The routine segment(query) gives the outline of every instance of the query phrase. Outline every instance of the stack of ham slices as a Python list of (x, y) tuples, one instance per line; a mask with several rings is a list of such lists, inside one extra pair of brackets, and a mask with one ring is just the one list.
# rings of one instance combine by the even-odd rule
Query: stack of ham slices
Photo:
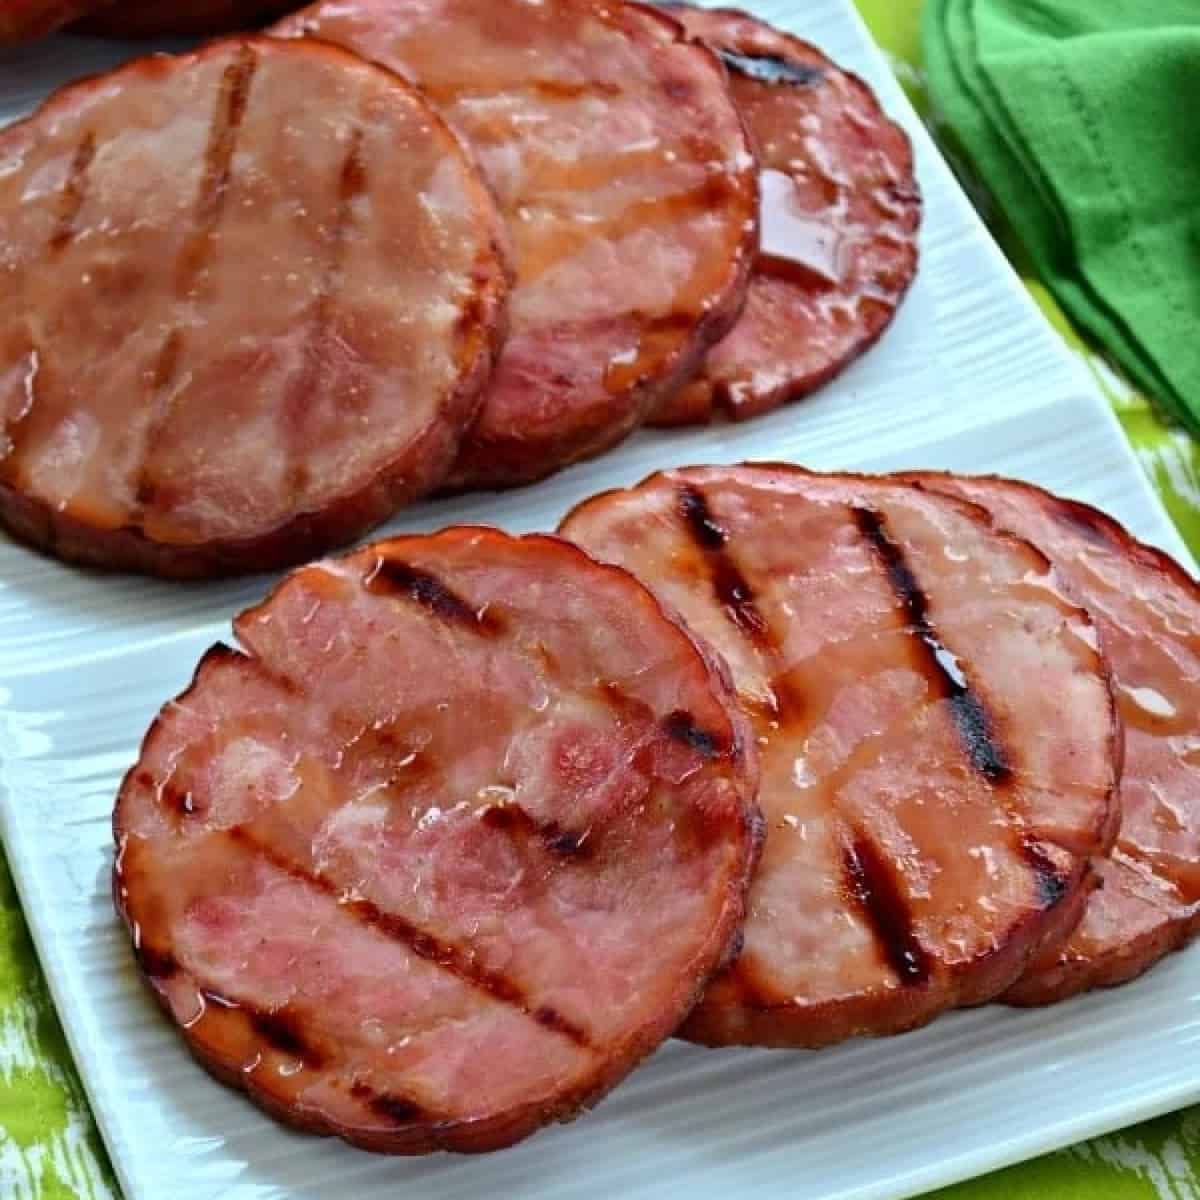
[(384, 541), (300, 569), (234, 623), (241, 649), (213, 647), (185, 694), (163, 707), (117, 797), (115, 893), (144, 977), (200, 1062), (287, 1122), (374, 1150), (403, 1153), (497, 1149), (592, 1105), (670, 1033), (712, 1046), (821, 1047), (853, 1036), (903, 1033), (952, 1008), (990, 1001), (1037, 1005), (1133, 977), (1191, 937), (1200, 919), (1200, 585), (1101, 513), (1012, 480), (936, 475), (820, 475), (784, 464), (676, 469), (576, 506), (553, 537), (466, 527)]
[[(328, 0), (285, 17), (264, 36), (239, 36), (171, 57), (158, 55), (65, 88), (0, 139), (0, 522), (21, 539), (72, 562), (191, 578), (291, 566), (351, 540), (426, 493), (527, 484), (612, 446), (642, 424), (681, 425), (751, 417), (812, 391), (865, 351), (885, 330), (916, 272), (920, 203), (907, 136), (884, 115), (869, 88), (809, 45), (742, 14), (601, 0)], [(280, 13), (280, 3), (191, 2), (95, 5), (88, 28), (128, 36), (222, 30)], [(28, 36), (79, 15), (79, 5), (23, 2), (0, 18), (0, 41)]]
[[(201, 660), (189, 689), (162, 708), (116, 798), (114, 892), (143, 977), (199, 1062), (285, 1122), (383, 1153), (496, 1150), (589, 1108), (670, 1035), (713, 1046), (822, 1047), (854, 1036), (898, 1034), (967, 1004), (1042, 1004), (1133, 978), (1191, 937), (1200, 923), (1200, 588), (1186, 571), (1093, 509), (999, 477), (827, 475), (766, 464), (673, 470), (576, 506), (552, 536), (463, 527), (385, 540), (298, 568)], [(191, 579), (303, 563), (355, 538), (422, 494), (529, 483), (612, 446), (637, 427), (747, 419), (813, 391), (882, 335), (916, 272), (920, 205), (909, 144), (862, 82), (804, 43), (739, 12), (600, 0), (325, 0), (298, 12), (274, 0), (106, 3), (21, 0), (0, 16), (0, 42), (80, 21), (88, 32), (133, 37), (278, 25), (68, 86), (0, 139), (0, 522), (24, 540), (70, 561)]]

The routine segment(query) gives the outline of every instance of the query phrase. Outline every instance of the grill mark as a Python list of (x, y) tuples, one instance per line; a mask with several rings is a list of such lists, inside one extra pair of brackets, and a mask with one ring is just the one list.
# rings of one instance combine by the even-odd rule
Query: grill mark
[(1067, 894), (1069, 882), (1036, 841), (1026, 835), (1021, 838), (1020, 845), (1021, 853), (1034, 873), (1037, 881), (1038, 898), (1043, 908), (1050, 908), (1057, 904)]
[(142, 971), (147, 978), (153, 981), (168, 980), (178, 972), (180, 965), (172, 953), (144, 944), (135, 947), (135, 955)]
[(347, 900), (333, 882), (317, 872), (311, 872), (255, 837), (243, 827), (235, 826), (226, 831), (228, 837), (299, 883), (322, 892), (336, 901), (339, 910), (363, 924), (404, 945), (417, 956), (439, 967), (473, 989), (522, 1012), (533, 1021), (567, 1038), (586, 1050), (590, 1045), (588, 1035), (584, 1030), (553, 1010), (531, 1004), (522, 987), (501, 973), (489, 970), (476, 962), (469, 948), (461, 948), (442, 940), (398, 915), (386, 912), (367, 899)]
[(197, 810), (194, 793), (190, 789), (182, 790), (169, 780), (162, 784), (159, 790), (159, 801), (181, 817), (189, 817), (195, 814)]
[(411, 1099), (393, 1092), (383, 1093), (377, 1092), (366, 1083), (358, 1081), (351, 1086), (350, 1095), (361, 1102), (374, 1113), (398, 1125), (407, 1125), (427, 1118), (428, 1114), (423, 1107)]
[(135, 514), (140, 517), (144, 510), (162, 498), (160, 485), (155, 479), (151, 464), (163, 435), (171, 409), (168, 392), (177, 375), (183, 347), (183, 334), (178, 328), (170, 332), (160, 348), (151, 373), (150, 384), (150, 397), (151, 413), (147, 426), (140, 466), (134, 489)]
[(1004, 751), (997, 740), (991, 719), (979, 697), (973, 692), (956, 656), (941, 641), (929, 618), (927, 598), (906, 559), (902, 547), (891, 538), (882, 513), (852, 505), (850, 510), (854, 523), (884, 569), (893, 592), (905, 612), (912, 635), (921, 649), (927, 670), (950, 705), (951, 714), (965, 753), (973, 768), (991, 784), (999, 786), (1009, 782), (1013, 773)]
[(706, 498), (699, 488), (685, 484), (678, 491), (678, 508), (684, 523), (693, 540), (703, 552), (707, 561), (714, 593), (727, 617), (742, 634), (761, 649), (774, 653), (776, 649), (767, 623), (757, 605), (754, 591), (728, 553), (729, 534), (713, 517)]
[(818, 67), (800, 63), (775, 55), (762, 55), (741, 53), (725, 48), (718, 48), (717, 53), (730, 72), (763, 84), (812, 87), (825, 79), (825, 71)]
[(503, 623), (500, 617), (489, 608), (475, 609), (438, 579), (434, 574), (414, 567), (398, 559), (380, 556), (363, 583), (368, 591), (376, 595), (397, 597), (414, 603), (442, 621), (470, 629), (482, 634), (495, 634), (502, 631)]
[[(214, 237), (221, 220), (232, 176), (232, 162), (247, 108), (251, 86), (258, 67), (258, 58), (252, 48), (245, 45), (223, 73), (205, 150), (204, 169), (193, 211), (193, 228), (183, 247), (175, 272), (175, 294), (184, 299), (193, 290), (198, 276), (207, 268), (213, 251)], [(151, 467), (171, 413), (167, 392), (177, 376), (183, 345), (183, 332), (177, 327), (166, 336), (151, 372), (151, 412), (145, 436), (138, 477), (134, 487), (134, 523), (140, 520), (148, 506), (167, 502)]]
[[(235, 1002), (233, 1006), (245, 1010), (250, 1025), (255, 1033), (279, 1052), (299, 1060), (309, 1069), (321, 1069), (328, 1061), (326, 1053), (307, 1038), (299, 1020), (285, 1008), (269, 1011)], [(223, 1003), (230, 1003), (217, 997)]]
[[(263, 1009), (244, 1001), (234, 1000), (197, 980), (198, 993), (206, 1006), (214, 1005), (228, 1012), (236, 1012), (248, 1024), (255, 1034), (277, 1051), (299, 1060), (309, 1069), (318, 1069), (326, 1065), (329, 1056), (305, 1035), (301, 1021), (285, 1007), (274, 1011)], [(168, 981), (180, 971), (180, 964), (172, 953), (142, 946), (135, 952), (143, 973), (153, 981)]]
[(528, 811), (518, 804), (510, 803), (493, 805), (483, 810), (479, 819), (490, 828), (518, 836), (536, 838), (552, 853), (567, 859), (578, 859), (589, 855), (592, 847), (589, 843), (590, 829), (581, 833), (565, 829), (556, 822), (543, 823), (534, 818)]
[(312, 397), (322, 392), (331, 359), (330, 349), (335, 335), (336, 300), (344, 289), (346, 248), (354, 223), (354, 204), (367, 191), (367, 171), (362, 150), (364, 135), (363, 128), (355, 128), (350, 135), (349, 146), (339, 173), (337, 189), (338, 205), (328, 241), (328, 253), (313, 305), (308, 336), (305, 341), (303, 362), (289, 382), (282, 403), (282, 423), (289, 436), (291, 461), (286, 473), (293, 500), (300, 499), (310, 480), (304, 431)]
[(81, 140), (76, 148), (62, 193), (57, 224), (49, 244), (53, 252), (60, 252), (77, 237), (76, 223), (85, 200), (89, 169), (95, 157), (96, 149), (96, 139), (94, 131), (88, 131)]
[(668, 715), (663, 722), (663, 728), (668, 737), (685, 745), (707, 759), (715, 759), (727, 753), (727, 748), (720, 736), (699, 726), (692, 715), (683, 709), (677, 709)]
[(181, 296), (190, 291), (198, 274), (207, 267), (213, 248), (213, 236), (221, 220), (232, 176), (232, 162), (247, 108), (252, 83), (258, 68), (258, 59), (252, 47), (244, 46), (223, 74), (205, 152), (204, 171), (194, 210), (193, 229), (181, 256), (176, 273), (176, 290)]
[(843, 870), (847, 892), (860, 907), (888, 963), (903, 983), (912, 987), (923, 984), (929, 979), (931, 968), (930, 957), (916, 937), (907, 901), (900, 891), (891, 869), (871, 840), (858, 831), (843, 846)]

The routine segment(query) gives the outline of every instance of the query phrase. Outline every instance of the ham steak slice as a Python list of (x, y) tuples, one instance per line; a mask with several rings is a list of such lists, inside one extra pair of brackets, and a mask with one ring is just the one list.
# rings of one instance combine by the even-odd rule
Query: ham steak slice
[(710, 352), (699, 378), (659, 403), (651, 423), (666, 425), (697, 424), (721, 417), (742, 421), (813, 392), (871, 347), (889, 325), (917, 270), (921, 202), (908, 135), (885, 115), (867, 83), (836, 65), (815, 47), (742, 12), (670, 4), (670, 10), (694, 36), (715, 48), (728, 69), (733, 98), (747, 125), (761, 164), (761, 242), (744, 313), (732, 331)]
[(618, 0), (326, 0), (285, 19), (272, 30), (279, 36), (309, 35), (345, 45), (417, 82), (474, 149), (508, 219), (518, 278), (512, 301), (512, 334), (450, 483), (456, 488), (507, 486), (535, 480), (617, 443), (696, 370), (706, 349), (728, 331), (742, 307), (756, 238), (757, 171), (721, 66), (710, 50), (687, 40), (678, 24), (659, 12)]
[(1103, 886), (1090, 896), (1081, 923), (1063, 947), (1041, 954), (1004, 998), (1018, 1004), (1046, 1004), (1094, 987), (1127, 982), (1191, 939), (1200, 925), (1200, 584), (1168, 555), (1136, 541), (1118, 522), (1086, 505), (1057, 497), (1031, 485), (1007, 479), (921, 475), (923, 486), (967, 498), (988, 508), (996, 524), (1031, 540), (1053, 561), (1072, 597), (1090, 612), (1111, 665), (1125, 734), (1124, 770), (1120, 787), (1122, 827), (1112, 852), (1095, 863)]
[(117, 799), (115, 892), (144, 974), (199, 1061), (284, 1121), (382, 1152), (480, 1151), (508, 1145), (595, 1102), (678, 1025), (711, 975), (732, 953), (761, 837), (755, 747), (723, 674), (636, 580), (557, 539), (459, 527), (434, 536), (393, 539), (300, 570), (234, 624), (244, 651), (218, 646), (204, 658), (188, 691), (162, 708)]
[(27, 120), (0, 132), (0, 518), (13, 533), (68, 560), (179, 577), (266, 569), (301, 560), (358, 534), (441, 482), (474, 415), (502, 333), (507, 286), (499, 216), (482, 180), (456, 139), (414, 89), (392, 73), (333, 46), (255, 38), (217, 42), (191, 54), (145, 58), (58, 92)]
[(725, 658), (758, 738), (763, 770), (759, 801), (769, 826), (762, 864), (751, 890), (743, 954), (711, 987), (683, 1027), (683, 1035), (708, 1044), (824, 1045), (852, 1035), (890, 1033), (914, 1027), (949, 1007), (986, 1001), (1013, 984), (1034, 951), (1060, 945), (1078, 920), (1091, 882), (1090, 859), (1112, 844), (1120, 735), (1106, 671), (1088, 614), (1064, 596), (1046, 559), (1027, 542), (994, 531), (982, 509), (884, 478), (815, 475), (791, 466), (761, 466), (677, 469), (582, 504), (560, 529), (595, 556), (632, 570)]

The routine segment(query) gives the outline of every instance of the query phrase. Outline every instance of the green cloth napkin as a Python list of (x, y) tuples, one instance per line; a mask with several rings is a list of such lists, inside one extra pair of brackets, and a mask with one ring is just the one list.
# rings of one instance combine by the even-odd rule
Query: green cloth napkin
[(922, 34), (930, 89), (986, 184), (1026, 243), (1039, 273), (1077, 325), (1103, 347), (1170, 417), (1195, 433), (1200, 432), (1200, 338), (1195, 327), (1200, 308), (1200, 129), (1194, 115), (1200, 92), (1200, 2), (1183, 0), (928, 0)]
[[(111, 1200), (118, 1194), (29, 938), (9, 872), (0, 853), (0, 1200)], [(1192, 438), (1161, 425), (1143, 396), (1126, 385), (1077, 337), (1000, 212), (992, 207), (953, 128), (939, 102), (931, 111), (917, 43), (921, 0), (855, 0), (920, 112), (927, 115), (996, 235), (1049, 320), (1087, 364), (1113, 404), (1140, 459), (1196, 554), (1200, 554), (1200, 452)], [(938, 1193), (938, 1200), (1192, 1200), (1200, 1195), (1200, 1107), (1143, 1124)], [(1101, 7), (1109, 0), (1086, 0)]]

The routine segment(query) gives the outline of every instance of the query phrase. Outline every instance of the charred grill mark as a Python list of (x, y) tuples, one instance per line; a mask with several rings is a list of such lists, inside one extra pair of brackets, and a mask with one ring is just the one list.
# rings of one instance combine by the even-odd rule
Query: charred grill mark
[(272, 1011), (263, 1010), (235, 1002), (234, 1006), (243, 1009), (254, 1032), (278, 1052), (299, 1060), (312, 1069), (319, 1069), (327, 1063), (327, 1055), (305, 1035), (300, 1021), (285, 1008)]
[[(349, 146), (339, 173), (337, 188), (338, 206), (328, 241), (328, 254), (313, 306), (309, 336), (306, 340), (303, 361), (288, 384), (283, 402), (283, 423), (296, 446), (308, 444), (302, 434), (313, 397), (321, 392), (331, 358), (330, 348), (334, 333), (336, 300), (344, 288), (346, 248), (354, 224), (355, 204), (367, 191), (367, 171), (363, 153), (363, 128), (355, 128), (350, 135)], [(294, 500), (301, 497), (310, 480), (305, 452), (294, 452), (287, 476)]]
[(161, 803), (181, 817), (193, 816), (197, 808), (194, 795), (190, 789), (182, 790), (169, 781), (163, 783), (159, 791), (159, 796)]
[(213, 236), (221, 220), (232, 176), (232, 164), (254, 77), (258, 68), (258, 59), (252, 47), (244, 46), (223, 74), (205, 152), (203, 176), (194, 211), (194, 227), (177, 267), (176, 286), (178, 294), (185, 295), (190, 291), (196, 277), (206, 266), (212, 250)]
[(177, 374), (183, 343), (182, 331), (176, 329), (169, 334), (161, 346), (152, 371), (150, 388), (152, 411), (146, 434), (141, 466), (135, 488), (135, 504), (139, 511), (152, 505), (160, 496), (160, 488), (154, 477), (150, 465), (169, 415), (170, 405), (167, 393)]
[(289, 859), (268, 844), (261, 841), (240, 825), (227, 830), (228, 837), (299, 883), (322, 892), (333, 899), (340, 911), (385, 936), (404, 945), (417, 956), (435, 965), (473, 989), (522, 1012), (532, 1020), (566, 1037), (582, 1048), (590, 1047), (587, 1032), (551, 1009), (552, 1023), (544, 1014), (544, 1006), (533, 1005), (521, 986), (499, 972), (492, 971), (477, 962), (471, 950), (445, 941), (415, 925), (402, 916), (384, 911), (371, 901), (364, 899), (348, 899), (332, 880)]
[(693, 540), (704, 553), (708, 563), (713, 590), (727, 617), (742, 634), (761, 648), (771, 652), (775, 650), (769, 626), (758, 608), (753, 590), (728, 552), (729, 533), (713, 517), (706, 498), (699, 488), (685, 484), (678, 492), (678, 509), (686, 527)]
[(585, 855), (590, 830), (580, 833), (563, 829), (557, 822), (544, 823), (537, 820), (517, 803), (495, 804), (482, 811), (480, 818), (489, 828), (518, 836), (536, 838), (553, 854), (566, 858), (579, 858)]
[(724, 550), (728, 540), (728, 532), (716, 522), (711, 513), (705, 496), (699, 489), (691, 486), (683, 486), (679, 493), (679, 509), (694, 540), (706, 551), (715, 552)]
[(167, 980), (173, 977), (179, 970), (179, 964), (172, 953), (148, 945), (144, 943), (135, 948), (135, 956), (144, 975), (152, 981)]
[(760, 55), (740, 53), (726, 48), (718, 48), (717, 53), (730, 72), (763, 84), (809, 87), (819, 84), (825, 77), (825, 72), (820, 68), (773, 55)]
[(487, 634), (501, 632), (501, 622), (499, 616), (487, 609), (478, 610), (472, 607), (431, 573), (414, 567), (398, 559), (380, 556), (365, 581), (366, 589), (376, 595), (397, 597), (414, 603), (442, 621)]
[(720, 736), (697, 725), (691, 714), (684, 710), (678, 709), (669, 714), (663, 723), (663, 727), (668, 737), (683, 744), (698, 753), (702, 758), (713, 759), (723, 755), (728, 751)]
[(1037, 880), (1038, 898), (1043, 908), (1048, 909), (1058, 903), (1067, 893), (1069, 882), (1046, 854), (1038, 843), (1026, 835), (1021, 840), (1020, 847), (1022, 855), (1035, 874)]
[(905, 985), (915, 986), (925, 983), (931, 975), (930, 957), (917, 939), (907, 901), (899, 889), (891, 868), (872, 841), (859, 832), (843, 845), (843, 869), (847, 892), (859, 906), (890, 966)]
[(375, 1114), (398, 1125), (410, 1124), (427, 1117), (426, 1111), (413, 1100), (395, 1093), (379, 1093), (361, 1080), (353, 1084), (350, 1090), (351, 1096), (361, 1102)]
[(956, 656), (942, 643), (930, 621), (927, 598), (906, 559), (902, 547), (889, 535), (883, 515), (871, 509), (851, 506), (851, 514), (856, 526), (885, 570), (893, 592), (905, 612), (911, 632), (922, 649), (928, 673), (933, 677), (942, 695), (949, 703), (953, 719), (966, 755), (973, 768), (994, 786), (1011, 780), (1012, 770), (998, 741), (990, 718), (979, 697), (973, 692)]
[(50, 240), (51, 251), (59, 252), (74, 240), (77, 232), (76, 223), (86, 197), (87, 175), (96, 153), (96, 140), (94, 132), (89, 131), (81, 140), (76, 149), (62, 193), (56, 229)]
[[(193, 212), (193, 228), (185, 243), (175, 270), (175, 289), (177, 296), (186, 297), (208, 264), (231, 181), (233, 158), (246, 111), (251, 87), (259, 62), (253, 49), (245, 45), (224, 71), (205, 150), (204, 169)], [(183, 347), (183, 333), (177, 327), (166, 336), (150, 373), (151, 413), (145, 436), (140, 468), (134, 488), (133, 520), (138, 520), (146, 508), (166, 501), (151, 465), (170, 416), (171, 403), (168, 393), (177, 376)]]

